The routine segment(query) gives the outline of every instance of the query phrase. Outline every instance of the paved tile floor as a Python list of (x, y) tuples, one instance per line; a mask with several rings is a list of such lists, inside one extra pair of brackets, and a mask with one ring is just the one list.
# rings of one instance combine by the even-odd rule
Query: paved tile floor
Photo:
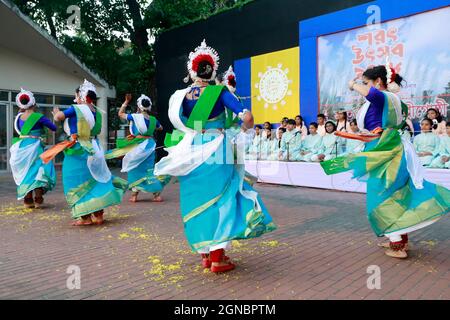
[[(413, 246), (407, 261), (388, 258), (376, 244), (383, 239), (377, 239), (370, 229), (365, 216), (365, 195), (312, 189), (258, 184), (257, 188), (279, 227), (276, 231), (254, 240), (234, 242), (229, 254), (237, 263), (237, 269), (229, 273), (217, 275), (201, 269), (198, 256), (190, 252), (184, 237), (183, 228), (179, 213), (178, 184), (171, 183), (163, 194), (166, 201), (160, 204), (151, 203), (148, 194), (137, 204), (128, 203), (128, 193), (123, 204), (107, 210), (105, 226), (78, 228), (70, 226), (71, 220), (59, 180), (58, 189), (47, 196), (45, 209), (38, 211), (24, 210), (21, 203), (15, 200), (15, 187), (11, 176), (3, 175), (0, 179), (0, 299), (264, 299), (450, 299), (450, 220), (447, 216), (434, 225), (410, 235)], [(81, 273), (81, 289), (68, 290), (67, 285), (69, 266), (79, 266)], [(368, 266), (379, 266), (381, 273), (381, 289), (368, 290)]]

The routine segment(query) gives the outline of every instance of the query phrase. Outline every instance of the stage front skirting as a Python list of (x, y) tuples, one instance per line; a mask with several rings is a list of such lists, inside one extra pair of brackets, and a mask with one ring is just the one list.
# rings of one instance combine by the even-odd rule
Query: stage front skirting
[[(319, 163), (292, 162), (272, 161), (262, 161), (246, 160), (245, 165), (247, 172), (258, 178), (258, 182), (285, 185), (316, 188), (334, 190), (363, 193), (366, 193), (366, 183), (352, 179), (352, 172), (347, 172), (330, 176), (325, 174)], [(426, 169), (426, 174), (425, 179), (433, 183), (439, 184), (450, 189), (450, 170), (442, 169)]]

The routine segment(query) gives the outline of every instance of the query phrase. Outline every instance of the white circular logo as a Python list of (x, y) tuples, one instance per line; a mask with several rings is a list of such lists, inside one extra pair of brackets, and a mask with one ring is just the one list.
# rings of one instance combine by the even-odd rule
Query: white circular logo
[(275, 104), (283, 100), (288, 92), (289, 80), (286, 74), (282, 69), (278, 68), (271, 68), (263, 74), (260, 80), (259, 87), (260, 95), (263, 100), (270, 104)]

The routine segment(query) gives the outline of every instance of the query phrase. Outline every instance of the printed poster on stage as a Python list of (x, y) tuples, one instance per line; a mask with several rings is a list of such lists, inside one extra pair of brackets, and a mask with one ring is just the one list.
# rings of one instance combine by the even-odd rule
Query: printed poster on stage
[(348, 90), (348, 81), (361, 74), (366, 68), (386, 63), (386, 57), (389, 56), (390, 61), (400, 75), (405, 79), (404, 86), (400, 94), (401, 98), (409, 107), (409, 116), (414, 121), (418, 121), (424, 117), (427, 109), (431, 107), (439, 109), (444, 118), (448, 116), (450, 100), (450, 38), (448, 34), (450, 27), (450, 7), (440, 9), (386, 22), (372, 27), (364, 27), (319, 37), (318, 42), (318, 54), (319, 66), (318, 71), (320, 91), (319, 95), (321, 112), (332, 118), (334, 113), (338, 110), (350, 110), (350, 115), (354, 114), (365, 100)]
[(268, 121), (275, 123), (280, 122), (282, 117), (288, 117), (293, 118), (299, 114), (299, 47), (289, 49), (256, 56), (251, 58), (251, 83), (252, 111), (255, 117), (255, 123), (261, 123)]

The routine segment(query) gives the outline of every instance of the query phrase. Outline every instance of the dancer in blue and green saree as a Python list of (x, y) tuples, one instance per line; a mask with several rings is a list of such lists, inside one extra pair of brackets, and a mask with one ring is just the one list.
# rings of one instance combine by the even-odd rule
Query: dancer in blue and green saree
[(47, 192), (53, 189), (56, 183), (56, 174), (53, 162), (44, 164), (40, 158), (44, 150), (43, 138), (45, 134), (45, 128), (56, 131), (56, 126), (47, 118), (40, 113), (35, 111), (36, 107), (35, 100), (32, 92), (22, 89), (16, 98), (16, 104), (21, 110), (15, 119), (14, 123), (14, 127), (19, 137), (13, 141), (13, 145), (10, 149), (10, 165), (17, 188), (18, 200), (24, 200), (24, 206), (27, 208), (41, 208), (44, 200), (43, 195)]
[(156, 143), (154, 137), (154, 132), (164, 130), (156, 118), (150, 115), (152, 104), (151, 99), (143, 94), (137, 101), (138, 107), (138, 113), (128, 114), (125, 111), (132, 98), (130, 94), (127, 94), (125, 101), (119, 110), (118, 114), (121, 119), (129, 121), (130, 125), (130, 134), (126, 139), (118, 140), (117, 144), (117, 148), (106, 153), (106, 159), (111, 159), (123, 157), (122, 164), (122, 172), (128, 172), (128, 177), (129, 189), (133, 192), (130, 202), (137, 202), (138, 192), (144, 192), (153, 193), (154, 197), (152, 202), (164, 202), (160, 195), (165, 186), (170, 182), (171, 176), (153, 176), (156, 152), (155, 153)]
[(225, 254), (225, 249), (229, 248), (232, 240), (255, 238), (276, 228), (260, 197), (244, 179), (245, 173), (244, 163), (236, 163), (231, 141), (226, 132), (227, 114), (237, 113), (247, 128), (253, 127), (253, 115), (243, 108), (238, 99), (223, 86), (214, 86), (207, 84), (216, 77), (219, 55), (203, 41), (189, 57), (188, 68), (190, 77), (195, 82), (186, 89), (176, 91), (169, 101), (169, 117), (176, 130), (170, 135), (165, 136), (168, 155), (155, 165), (155, 174), (177, 176), (180, 184), (180, 195), (181, 213), (185, 228), (186, 237), (193, 251), (202, 254), (202, 266), (214, 272), (224, 272), (232, 270), (236, 267)]
[(450, 191), (444, 187), (430, 183), (424, 180), (424, 169), (411, 143), (405, 136), (400, 134), (399, 130), (403, 125), (408, 112), (407, 107), (396, 94), (400, 89), (402, 78), (389, 64), (367, 69), (363, 74), (363, 84), (349, 81), (349, 88), (366, 97), (367, 101), (357, 115), (358, 127), (363, 131), (359, 134), (339, 133), (342, 137), (360, 140), (366, 142), (365, 151), (323, 162), (322, 166), (327, 174), (332, 174), (353, 170), (355, 177), (367, 182), (367, 203), (368, 219), (373, 230), (378, 237), (385, 236), (389, 238), (389, 242), (380, 244), (385, 249), (388, 256), (399, 258), (407, 258), (408, 244), (408, 233), (426, 227), (437, 221), (450, 210)]
[(87, 81), (79, 89), (80, 101), (62, 112), (57, 108), (54, 109), (54, 121), (64, 121), (64, 129), (70, 140), (61, 143), (42, 155), (43, 160), (47, 161), (63, 150), (65, 154), (63, 165), (63, 183), (66, 199), (72, 211), (72, 218), (77, 220), (73, 223), (74, 226), (99, 225), (104, 224), (103, 216), (105, 208), (121, 203), (123, 195), (127, 188), (127, 183), (122, 179), (112, 176), (105, 159), (103, 150), (97, 137), (100, 133), (102, 128), (102, 118), (101, 113), (95, 105), (97, 98), (95, 86)]

